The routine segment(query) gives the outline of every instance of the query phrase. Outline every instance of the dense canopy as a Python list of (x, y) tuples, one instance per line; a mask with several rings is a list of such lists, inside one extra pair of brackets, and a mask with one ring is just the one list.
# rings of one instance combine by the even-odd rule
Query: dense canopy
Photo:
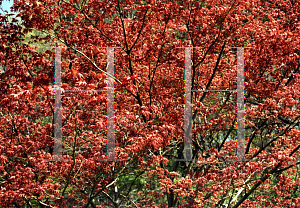
[[(2, 70), (0, 74), (0, 207), (241, 207), (300, 207), (299, 150), (299, 122), (300, 12), (299, 2), (294, 0), (197, 0), (167, 1), (153, 0), (140, 1), (116, 0), (14, 0), (13, 10), (17, 17), (2, 13), (0, 17), (0, 63)], [(244, 47), (244, 72), (245, 160), (237, 160), (237, 91), (208, 92), (202, 89), (237, 89), (237, 50), (231, 47)], [(177, 161), (184, 158), (185, 60), (185, 49), (187, 45), (191, 47), (192, 130), (192, 161)], [(55, 47), (61, 47), (61, 88), (62, 122), (63, 160), (54, 160), (55, 140), (55, 76), (56, 66)], [(103, 160), (107, 157), (108, 133), (113, 125), (108, 122), (108, 60), (107, 47), (113, 48), (114, 77), (114, 124), (115, 154), (117, 161)]]

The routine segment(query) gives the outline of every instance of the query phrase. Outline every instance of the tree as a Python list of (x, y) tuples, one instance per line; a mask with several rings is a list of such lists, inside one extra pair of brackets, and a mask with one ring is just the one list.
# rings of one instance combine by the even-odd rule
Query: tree
[[(13, 8), (21, 22), (17, 24), (17, 20), (8, 21), (9, 16), (1, 15), (0, 59), (4, 72), (0, 74), (0, 103), (1, 109), (0, 130), (0, 205), (4, 207), (237, 207), (299, 207), (299, 188), (300, 181), (298, 172), (299, 156), (299, 17), (299, 3), (291, 0), (279, 1), (250, 0), (246, 1), (123, 1), (115, 0), (105, 1), (93, 0), (85, 1), (67, 0), (55, 1), (15, 0)], [(246, 161), (234, 161), (236, 149), (236, 92), (192, 92), (193, 109), (192, 150), (195, 161), (176, 161), (183, 158), (184, 144), (183, 114), (184, 110), (184, 49), (180, 47), (193, 46), (192, 53), (192, 89), (228, 89), (236, 86), (236, 53), (230, 47), (245, 47), (245, 116)], [(34, 48), (33, 45), (62, 46), (69, 47), (62, 50), (62, 86), (66, 89), (103, 89), (107, 86), (106, 79), (107, 56), (105, 47), (120, 47), (114, 49), (115, 80), (114, 99), (116, 157), (123, 161), (99, 161), (106, 158), (107, 129), (106, 108), (107, 99), (105, 93), (93, 92), (62, 93), (62, 126), (64, 150), (63, 158), (68, 161), (48, 161), (53, 158), (54, 138), (54, 48)]]

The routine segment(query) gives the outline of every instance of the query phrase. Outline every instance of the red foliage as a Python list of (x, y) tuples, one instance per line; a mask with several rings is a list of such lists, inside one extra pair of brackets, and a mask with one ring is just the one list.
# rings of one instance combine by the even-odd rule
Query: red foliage
[[(299, 162), (299, 94), (300, 12), (299, 3), (293, 0), (203, 1), (139, 1), (118, 0), (102, 1), (95, 0), (83, 1), (68, 0), (61, 1), (15, 0), (13, 8), (20, 20), (1, 14), (0, 64), (4, 71), (0, 76), (0, 207), (43, 207), (198, 207), (299, 207), (299, 174), (297, 169)], [(188, 46), (197, 47), (192, 50), (192, 89), (231, 89), (236, 78), (236, 54), (228, 47), (245, 47), (245, 95), (246, 157), (250, 160), (245, 162), (234, 161), (237, 144), (234, 140), (236, 124), (236, 93), (192, 92), (193, 104), (193, 155), (197, 162), (179, 162), (174, 159), (183, 159), (184, 141), (183, 121), (184, 109), (184, 49), (180, 47)], [(125, 161), (99, 161), (106, 158), (107, 128), (107, 100), (105, 92), (86, 91), (67, 93), (62, 93), (62, 113), (64, 153), (62, 157), (68, 161), (48, 161), (53, 158), (54, 136), (54, 64), (55, 54), (53, 48), (36, 48), (35, 44), (50, 46), (68, 46), (62, 53), (62, 88), (82, 90), (107, 89), (106, 73), (107, 61), (106, 47), (114, 47), (115, 80), (114, 101), (116, 157)]]

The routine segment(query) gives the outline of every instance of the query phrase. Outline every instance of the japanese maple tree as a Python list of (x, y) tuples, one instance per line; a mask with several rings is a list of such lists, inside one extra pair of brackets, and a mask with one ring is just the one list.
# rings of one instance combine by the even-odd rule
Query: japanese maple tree
[[(3, 71), (0, 76), (0, 206), (5, 207), (296, 207), (300, 207), (299, 150), (299, 97), (300, 11), (299, 2), (294, 0), (246, 0), (209, 0), (183, 1), (73, 0), (14, 0), (13, 10), (18, 17), (1, 14), (0, 64)], [(237, 71), (237, 56), (235, 47), (244, 47), (245, 95), (245, 161), (236, 160), (237, 93), (233, 91), (220, 92), (192, 91), (192, 147), (193, 161), (177, 161), (184, 157), (185, 51), (186, 46), (192, 47), (192, 89), (236, 89)], [(107, 99), (106, 93), (91, 90), (107, 89), (107, 47), (114, 47), (115, 86), (114, 91), (115, 151), (117, 161), (107, 161)], [(55, 93), (54, 84), (55, 47), (61, 47), (62, 73), (62, 120), (63, 160), (54, 161), (54, 133)], [(78, 92), (67, 92), (71, 88)]]

